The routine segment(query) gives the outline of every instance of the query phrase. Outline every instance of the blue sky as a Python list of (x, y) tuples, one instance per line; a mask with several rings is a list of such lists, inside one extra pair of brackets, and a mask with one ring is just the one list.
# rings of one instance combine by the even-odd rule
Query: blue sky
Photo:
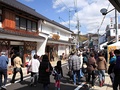
[[(108, 8), (108, 10), (111, 10), (113, 7), (109, 2), (108, 0), (17, 0), (20, 2), (34, 9), (39, 13), (48, 18), (62, 24), (67, 27), (69, 28), (69, 18), (70, 20), (70, 29), (76, 33), (77, 33), (78, 29), (76, 28), (77, 22), (78, 19), (80, 23), (80, 28), (81, 34), (93, 33), (97, 33), (97, 29), (99, 29), (101, 23), (104, 16), (100, 13), (100, 9), (103, 8)], [(103, 34), (105, 31), (106, 25), (110, 24), (110, 19), (112, 16), (113, 20), (113, 24), (114, 22), (114, 12), (115, 11), (111, 12), (107, 15), (106, 16), (105, 20), (104, 20), (103, 24), (100, 29), (100, 33)]]

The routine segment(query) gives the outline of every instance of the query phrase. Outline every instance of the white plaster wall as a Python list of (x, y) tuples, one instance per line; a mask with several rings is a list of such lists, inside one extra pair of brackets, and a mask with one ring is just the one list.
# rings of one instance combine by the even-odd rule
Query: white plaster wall
[(52, 28), (51, 28), (46, 25), (42, 25), (42, 32), (49, 34), (52, 33)]
[(44, 47), (44, 43), (39, 43), (38, 41), (37, 46), (37, 54), (40, 56), (44, 54), (45, 52)]
[[(48, 36), (46, 35), (50, 30), (49, 30), (50, 29), (42, 25), (42, 21), (40, 21), (38, 22), (38, 30), (39, 30), (39, 32), (42, 32), (44, 30), (46, 34), (39, 33), (39, 36), (41, 36), (44, 37), (46, 39), (43, 42), (37, 42), (37, 53), (40, 56), (42, 55), (45, 54), (45, 47), (46, 47), (46, 44), (48, 39)], [(47, 31), (48, 30), (48, 31)]]
[(69, 46), (63, 45), (59, 45), (58, 48), (58, 54), (59, 56), (63, 54), (61, 53), (66, 53), (64, 54), (69, 55)]
[(69, 51), (69, 46), (66, 46), (66, 54), (69, 55), (70, 49)]
[(65, 53), (65, 45), (59, 45), (58, 48), (58, 56), (62, 55), (62, 53)]
[(42, 27), (42, 32), (49, 34), (52, 34), (50, 33), (54, 34), (53, 33), (56, 34), (58, 33), (56, 32), (59, 32), (60, 38), (60, 40), (63, 40), (68, 41), (69, 39), (70, 36), (71, 38), (71, 34), (59, 29), (60, 28), (52, 27), (51, 27), (45, 24), (43, 24)]
[(68, 41), (70, 36), (72, 36), (68, 33), (62, 32), (61, 33), (60, 39), (63, 40)]

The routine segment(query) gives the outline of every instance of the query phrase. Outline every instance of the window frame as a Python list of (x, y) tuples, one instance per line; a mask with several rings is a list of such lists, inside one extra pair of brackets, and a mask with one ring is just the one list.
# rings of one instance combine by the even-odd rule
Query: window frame
[[(21, 17), (17, 16), (15, 17), (15, 21), (16, 23), (15, 22), (16, 29), (20, 29), (20, 18)], [(17, 17), (19, 19), (18, 21), (18, 25), (17, 23), (17, 19), (16, 21)]]
[[(22, 30), (26, 30), (27, 26), (27, 22), (26, 24), (27, 20), (25, 18), (21, 17), (20, 17), (20, 29)], [(23, 20), (23, 21), (22, 22), (22, 20)], [(24, 24), (25, 24), (25, 25), (24, 26)]]
[[(32, 32), (32, 21), (31, 20), (27, 20), (27, 29), (26, 27), (27, 31)], [(28, 27), (29, 24), (28, 23), (29, 21), (31, 25), (29, 26)]]
[[(37, 32), (38, 28), (38, 23), (29, 19), (21, 17), (21, 16), (16, 15), (15, 20), (16, 25), (16, 29), (24, 30), (30, 32)], [(24, 19), (25, 21), (24, 25), (25, 23), (25, 26), (21, 25), (22, 22), (24, 22), (20, 20)], [(18, 25), (17, 25), (16, 21), (17, 23), (16, 18), (18, 17), (19, 18)], [(31, 26), (29, 26), (28, 22), (29, 24), (29, 20), (31, 22)], [(34, 27), (34, 25), (35, 25), (35, 26)]]

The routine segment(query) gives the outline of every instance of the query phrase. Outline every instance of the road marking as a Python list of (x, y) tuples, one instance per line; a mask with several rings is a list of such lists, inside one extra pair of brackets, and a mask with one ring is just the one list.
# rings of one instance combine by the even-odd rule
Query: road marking
[(85, 83), (86, 82), (83, 83), (73, 90), (79, 90)]
[(67, 65), (67, 63), (63, 63), (65, 64), (62, 64), (62, 67)]
[[(32, 76), (29, 76), (24, 78), (22, 79), (24, 80), (28, 79)], [(9, 83), (4, 86), (8, 86), (12, 84), (10, 83)], [(17, 80), (17, 81), (14, 82), (16, 83), (21, 82), (19, 81), (21, 80)]]

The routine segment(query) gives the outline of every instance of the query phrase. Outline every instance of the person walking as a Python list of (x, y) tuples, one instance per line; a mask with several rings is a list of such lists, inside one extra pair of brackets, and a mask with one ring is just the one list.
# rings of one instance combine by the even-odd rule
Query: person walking
[(28, 66), (28, 73), (31, 68), (31, 81), (30, 86), (37, 86), (38, 79), (38, 75), (39, 71), (40, 61), (38, 59), (38, 55), (36, 54), (34, 54), (33, 58), (29, 61)]
[(14, 62), (13, 77), (12, 75), (12, 78), (11, 83), (14, 83), (15, 81), (16, 74), (19, 72), (21, 76), (21, 78), (20, 82), (24, 81), (23, 80), (23, 76), (22, 65), (22, 61), (20, 57), (18, 51), (16, 54), (16, 58), (15, 56), (13, 63)]
[(61, 65), (61, 61), (58, 61), (56, 66), (55, 66), (52, 74), (53, 74), (55, 81), (55, 90), (60, 90), (60, 81), (62, 76), (63, 78), (63, 73)]
[(79, 51), (78, 56), (80, 59), (81, 64), (80, 65), (80, 76), (81, 78), (85, 75), (84, 74), (82, 71), (83, 61), (83, 56), (81, 51), (80, 53)]
[(104, 55), (102, 51), (100, 51), (98, 55), (97, 64), (98, 66), (97, 67), (99, 76), (99, 80), (100, 86), (99, 84), (100, 87), (103, 86), (103, 85), (105, 81), (105, 70), (107, 70), (107, 65), (106, 61), (104, 57)]
[[(114, 78), (113, 86), (113, 90), (119, 90), (120, 90), (120, 49), (119, 51), (118, 49), (114, 51), (114, 52), (116, 56), (116, 63), (114, 67), (114, 71), (113, 71), (115, 75)], [(118, 88), (119, 86), (119, 89)]]
[(88, 81), (87, 79), (88, 83), (90, 83), (90, 79), (92, 76), (92, 88), (94, 88), (95, 78), (95, 70), (97, 66), (96, 61), (94, 57), (94, 53), (90, 53), (90, 57), (88, 59), (87, 69), (88, 73)]
[(114, 75), (115, 77), (114, 72), (114, 67), (116, 63), (116, 56), (114, 52), (115, 51), (112, 51), (108, 54), (110, 54), (110, 58), (109, 63), (110, 64), (108, 70), (108, 74), (110, 75), (110, 79), (111, 79), (113, 85), (114, 79)]
[(70, 68), (71, 57), (74, 55), (71, 51), (70, 54), (68, 58), (68, 64), (67, 68), (69, 69), (68, 74), (69, 78), (72, 79), (73, 79), (73, 72)]
[(43, 89), (45, 90), (49, 90), (50, 78), (51, 73), (53, 69), (53, 66), (52, 68), (50, 61), (49, 63), (48, 55), (46, 54), (42, 56), (42, 61), (40, 62), (39, 73), (39, 80), (38, 78), (39, 82), (39, 83), (43, 84)]
[(70, 63), (70, 70), (74, 71), (73, 72), (73, 80), (75, 86), (76, 84), (76, 74), (78, 77), (78, 84), (82, 84), (80, 82), (80, 63), (81, 65), (80, 59), (77, 55), (76, 51), (74, 51), (76, 50), (72, 51), (73, 55), (71, 58)]
[[(0, 61), (0, 89), (2, 89), (2, 88), (6, 90), (7, 89), (5, 85), (6, 85), (7, 79), (7, 71), (8, 61), (8, 57), (4, 55), (7, 54), (5, 52), (1, 52)], [(2, 79), (2, 76), (4, 76), (4, 82)], [(3, 83), (1, 82), (3, 81)]]

